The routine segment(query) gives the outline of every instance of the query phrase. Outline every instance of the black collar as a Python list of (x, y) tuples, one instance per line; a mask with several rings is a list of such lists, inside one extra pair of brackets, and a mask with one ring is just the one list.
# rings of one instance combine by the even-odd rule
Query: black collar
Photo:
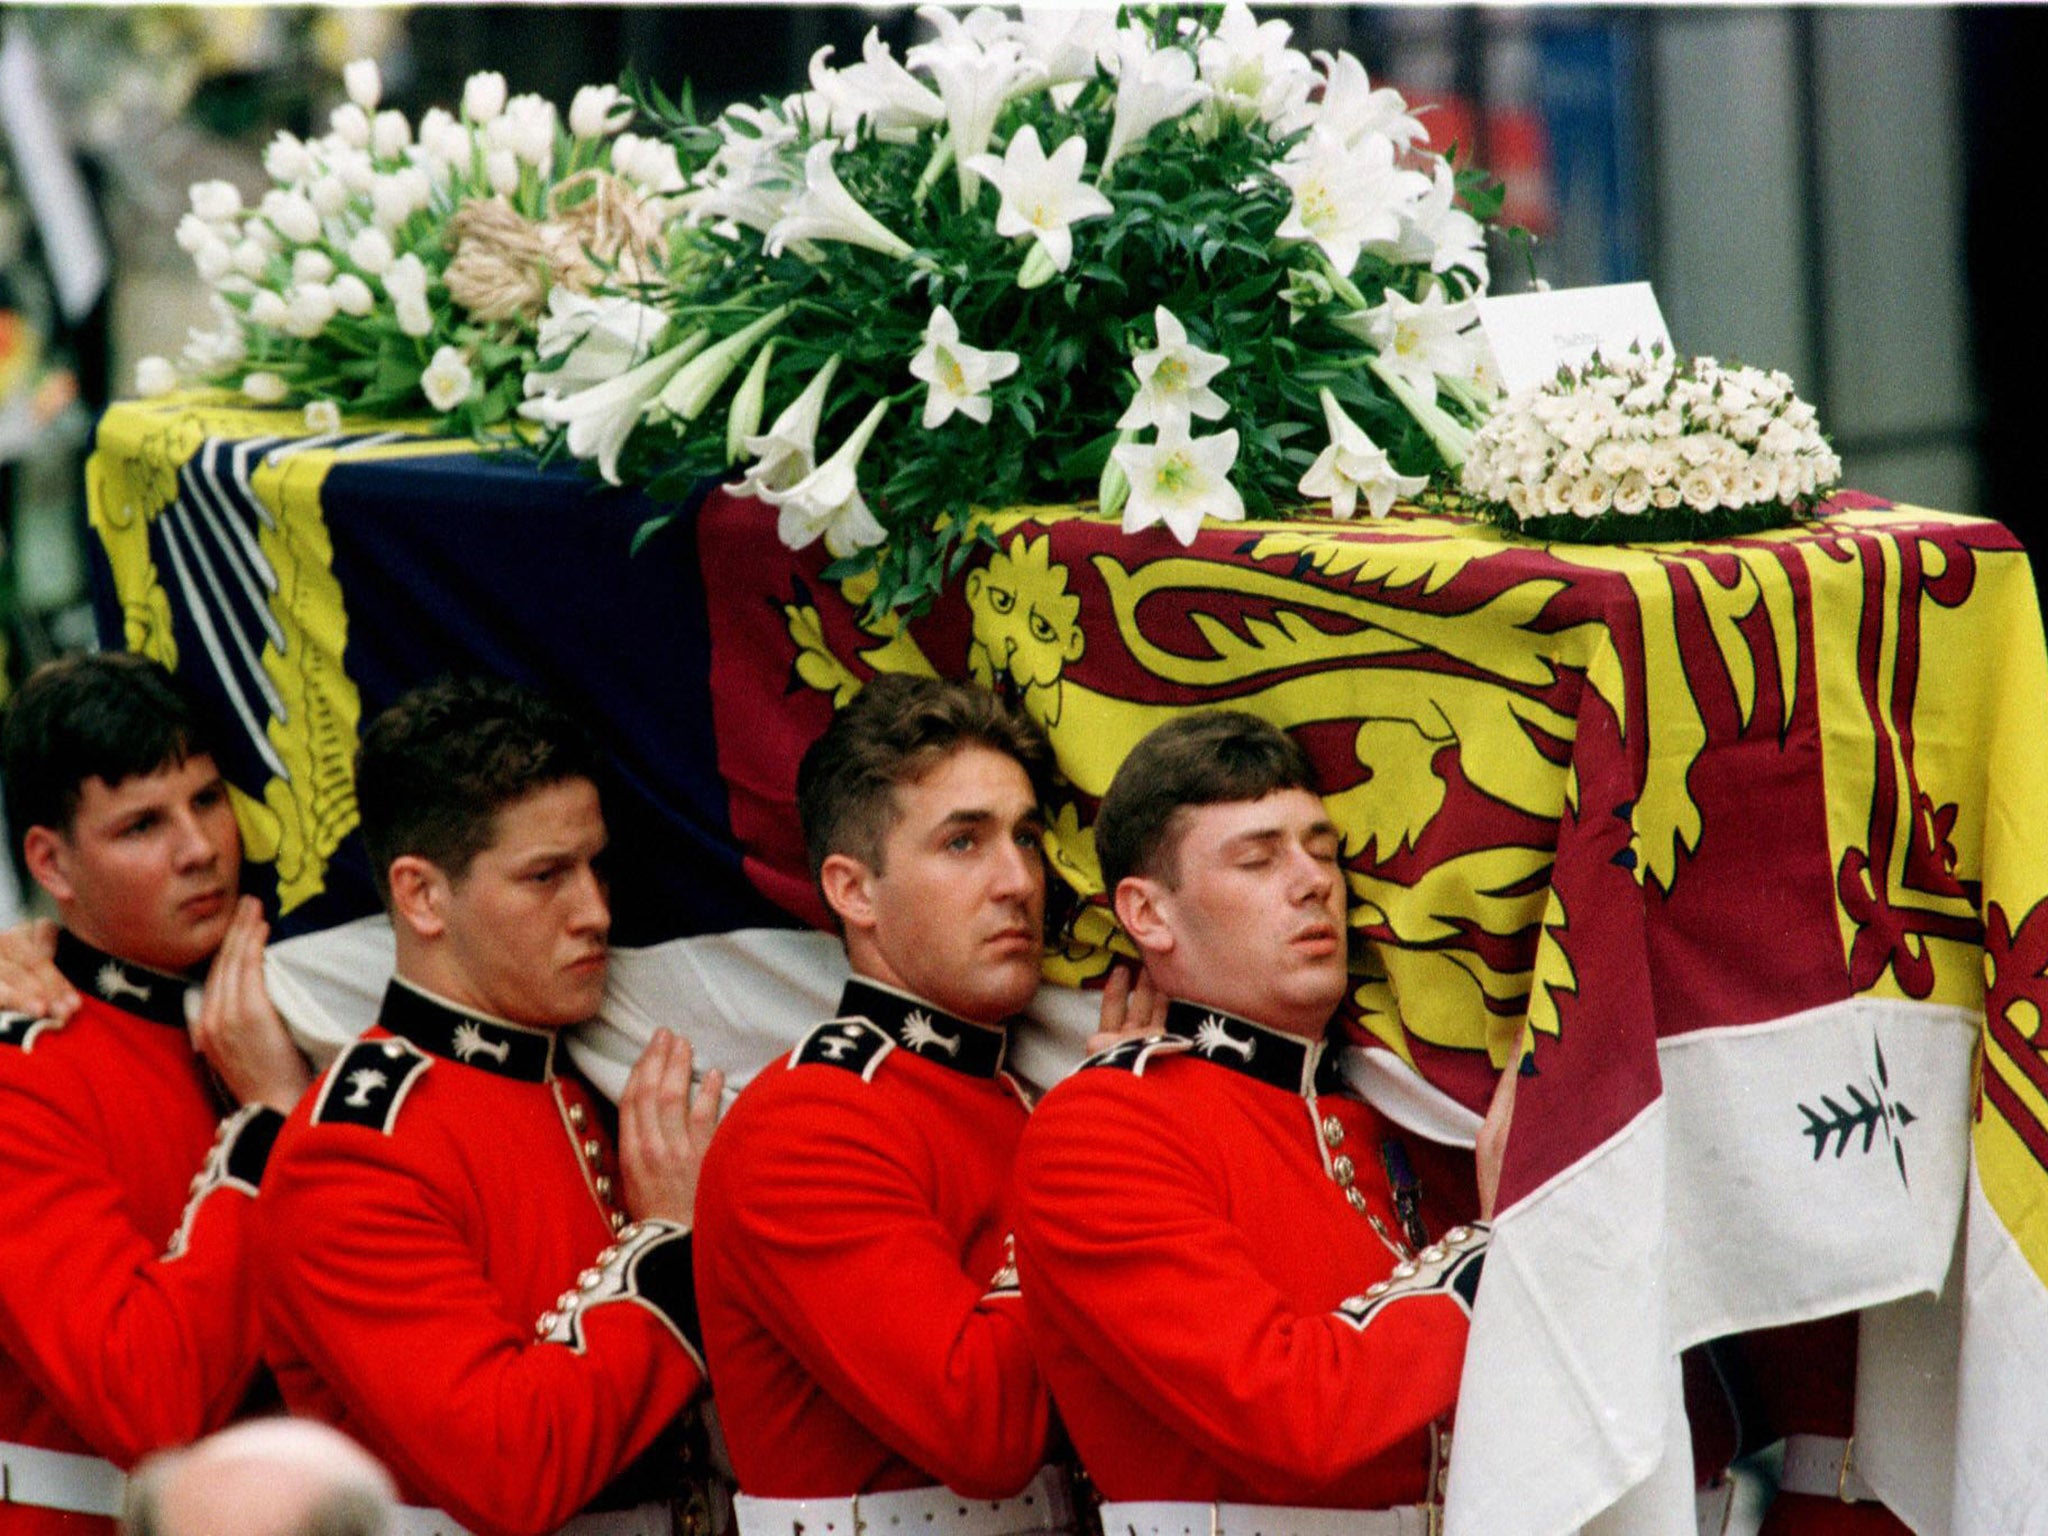
[(963, 1020), (918, 998), (864, 978), (850, 978), (839, 1003), (839, 1017), (862, 1017), (889, 1033), (899, 1046), (914, 1054), (970, 1076), (993, 1079), (1005, 1062), (1008, 1030)]
[(82, 993), (100, 999), (112, 1007), (148, 1021), (183, 1030), (187, 1027), (186, 994), (195, 985), (188, 978), (170, 975), (108, 954), (64, 930), (60, 930), (55, 953), (56, 968)]
[(1192, 1041), (1193, 1049), (1189, 1054), (1299, 1096), (1328, 1091), (1333, 1087), (1334, 1060), (1328, 1059), (1324, 1040), (1310, 1041), (1262, 1026), (1223, 1010), (1175, 999), (1168, 1004), (1166, 1033)]
[(557, 1032), (518, 1025), (445, 1001), (397, 977), (386, 991), (378, 1022), (392, 1033), (437, 1056), (502, 1076), (535, 1083), (548, 1081), (553, 1076)]

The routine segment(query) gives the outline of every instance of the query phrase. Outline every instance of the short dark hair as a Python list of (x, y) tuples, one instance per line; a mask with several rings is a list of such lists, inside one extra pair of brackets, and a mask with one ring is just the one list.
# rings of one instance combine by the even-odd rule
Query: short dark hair
[(585, 729), (555, 704), (526, 687), (495, 679), (444, 678), (405, 695), (376, 718), (364, 733), (356, 759), (356, 788), (363, 839), (380, 896), (389, 901), (388, 877), (391, 861), (406, 854), (426, 858), (455, 879), (463, 878), (474, 858), (491, 845), (497, 812), (528, 794), (570, 779), (599, 780), (598, 753)]
[(897, 785), (918, 781), (940, 761), (963, 747), (980, 746), (1010, 757), (1022, 767), (1040, 804), (1045, 801), (1052, 781), (1054, 755), (1041, 727), (992, 693), (973, 684), (905, 674), (884, 673), (869, 681), (805, 753), (797, 773), (797, 799), (810, 869), (815, 879), (828, 855), (842, 852), (881, 872), (883, 843), (898, 814), (894, 792)]
[(1112, 894), (1123, 879), (1134, 875), (1162, 879), (1169, 887), (1179, 883), (1178, 855), (1184, 808), (1260, 799), (1279, 790), (1299, 789), (1320, 793), (1309, 756), (1291, 736), (1268, 722), (1242, 711), (1214, 710), (1176, 716), (1147, 734), (1126, 756), (1104, 796), (1093, 828), (1105, 890)]
[(30, 676), (7, 709), (0, 735), (0, 765), (4, 765), (6, 804), (14, 836), (40, 825), (70, 834), (86, 780), (97, 777), (110, 786), (213, 753), (211, 734), (200, 706), (192, 694), (159, 663), (134, 653), (108, 652), (66, 657), (46, 664)]

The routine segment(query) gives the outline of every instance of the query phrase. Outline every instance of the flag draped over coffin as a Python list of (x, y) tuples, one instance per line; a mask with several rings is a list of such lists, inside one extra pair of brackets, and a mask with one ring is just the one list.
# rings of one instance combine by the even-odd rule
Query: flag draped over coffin
[(974, 676), (1046, 725), (1067, 783), (1047, 810), (1057, 926), (1048, 979), (1083, 984), (1104, 972), (1118, 942), (1101, 896), (1089, 825), (1127, 747), (1173, 711), (1226, 703), (1275, 720), (1309, 748), (1346, 841), (1355, 985), (1342, 1014), (1368, 1092), (1427, 1080), (1447, 1104), (1482, 1105), (1497, 1066), (1528, 1047), (1498, 1239), (1471, 1351), (1449, 1510), (1452, 1532), (1565, 1532), (1621, 1499), (1610, 1529), (1668, 1529), (1685, 1491), (1670, 1459), (1672, 1351), (1700, 1337), (1886, 1302), (1867, 1322), (1858, 1462), (1921, 1528), (2005, 1532), (2048, 1517), (2038, 1433), (2048, 1426), (2048, 1022), (2048, 661), (2024, 555), (1994, 523), (1852, 501), (1812, 528), (1694, 548), (1534, 547), (1457, 518), (1210, 528), (1192, 548), (1051, 508), (1006, 513), (949, 600), (909, 627), (863, 617), (861, 588), (826, 579), (822, 554), (784, 552), (760, 507), (715, 494), (631, 552), (645, 501), (444, 443), (374, 432), (301, 440), (278, 415), (162, 404), (110, 412), (89, 470), (108, 636), (209, 681), (240, 728), (227, 755), (248, 842), (292, 932), (319, 930), (370, 910), (346, 765), (365, 715), (451, 666), (534, 682), (583, 708), (613, 756), (618, 1032), (587, 1043), (594, 1071), (623, 1069), (632, 1032), (679, 1016), (744, 1072), (786, 1044), (836, 988), (794, 817), (795, 762), (837, 706), (884, 669)]

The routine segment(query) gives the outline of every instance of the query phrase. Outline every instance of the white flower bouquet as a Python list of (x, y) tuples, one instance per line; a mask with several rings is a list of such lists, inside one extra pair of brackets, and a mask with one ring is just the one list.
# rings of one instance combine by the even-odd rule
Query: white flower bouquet
[(1618, 361), (1601, 357), (1508, 399), (1475, 434), (1463, 468), (1462, 487), (1502, 526), (1542, 538), (1578, 543), (1708, 538), (1757, 531), (1808, 516), (1838, 487), (1842, 464), (1819, 429), (1813, 407), (1797, 397), (1786, 374), (1633, 348)]
[(550, 428), (550, 449), (593, 461), (604, 478), (677, 500), (704, 477), (726, 478), (772, 506), (786, 544), (825, 542), (835, 580), (873, 574), (873, 607), (921, 609), (987, 536), (978, 508), (1096, 500), (1133, 530), (1161, 522), (1187, 541), (1204, 518), (1272, 517), (1320, 497), (1345, 517), (1363, 500), (1375, 515), (1457, 464), (1487, 401), (1470, 332), (1487, 274), (1485, 224), (1499, 209), (1499, 189), (1420, 147), (1424, 131), (1397, 92), (1374, 88), (1354, 57), (1292, 50), (1287, 26), (1233, 5), (1212, 24), (1132, 12), (921, 11), (935, 34), (899, 59), (870, 32), (860, 61), (835, 69), (824, 51), (812, 61), (808, 91), (726, 113), (709, 127), (648, 101), (690, 171), (662, 282), (610, 281), (596, 297), (565, 298), (544, 320), (523, 414)]
[(512, 417), (536, 354), (538, 322), (545, 311), (604, 281), (650, 280), (665, 269), (668, 199), (684, 187), (674, 148), (624, 131), (636, 110), (614, 85), (579, 90), (564, 122), (554, 105), (534, 95), (511, 96), (498, 73), (472, 75), (457, 113), (432, 108), (416, 123), (380, 105), (382, 85), (375, 62), (360, 60), (343, 73), (349, 100), (333, 111), (330, 133), (306, 141), (281, 132), (263, 157), (272, 185), (253, 208), (226, 181), (196, 184), (176, 237), (212, 290), (217, 326), (194, 332), (178, 366), (158, 357), (138, 364), (137, 390), (155, 395), (188, 380), (224, 385), (261, 404), (304, 403), (309, 426), (333, 431), (345, 411), (388, 416), (430, 414), (457, 430), (480, 436)]

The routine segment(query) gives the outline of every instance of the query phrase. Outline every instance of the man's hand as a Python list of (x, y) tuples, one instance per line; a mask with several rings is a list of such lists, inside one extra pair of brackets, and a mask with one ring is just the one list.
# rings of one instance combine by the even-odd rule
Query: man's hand
[(1521, 1064), (1519, 1051), (1501, 1074), (1477, 1134), (1475, 1151), (1481, 1220), (1491, 1221), (1495, 1208)]
[(1092, 1055), (1129, 1040), (1154, 1037), (1164, 1032), (1168, 1000), (1157, 990), (1145, 969), (1118, 964), (1112, 969), (1101, 995), (1099, 1030), (1087, 1041), (1086, 1052)]
[(267, 996), (262, 963), (268, 930), (257, 898), (243, 895), (209, 971), (198, 1016), (190, 1025), (191, 1042), (239, 1104), (263, 1104), (289, 1115), (313, 1076)]
[(689, 1042), (671, 1030), (657, 1030), (629, 1075), (619, 1100), (619, 1148), (625, 1209), (635, 1219), (663, 1218), (687, 1226), (693, 1222), (694, 1199), (703, 1158), (721, 1113), (724, 1074), (713, 1069), (692, 1089), (693, 1054)]
[(80, 997), (53, 964), (58, 926), (47, 919), (35, 919), (0, 932), (0, 1009), (61, 1022), (67, 1020), (79, 1006)]

